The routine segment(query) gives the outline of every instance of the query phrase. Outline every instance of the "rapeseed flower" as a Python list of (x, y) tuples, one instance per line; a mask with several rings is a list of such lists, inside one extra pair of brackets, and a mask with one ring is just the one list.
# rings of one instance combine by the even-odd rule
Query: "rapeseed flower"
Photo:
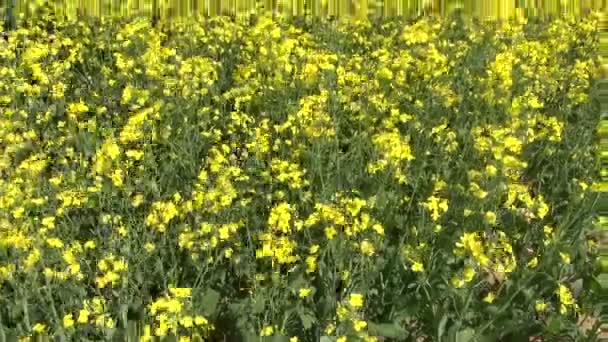
[(349, 303), (352, 308), (360, 308), (362, 307), (364, 302), (364, 298), (362, 294), (355, 293), (351, 293), (349, 297)]

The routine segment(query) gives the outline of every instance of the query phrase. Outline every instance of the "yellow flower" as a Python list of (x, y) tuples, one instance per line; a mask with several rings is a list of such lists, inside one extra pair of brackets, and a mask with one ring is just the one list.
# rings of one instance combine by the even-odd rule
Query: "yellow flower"
[(169, 312), (173, 313), (177, 313), (181, 311), (182, 307), (182, 303), (179, 301), (175, 299), (171, 299), (171, 300), (167, 302), (166, 308)]
[(63, 318), (63, 325), (65, 328), (69, 328), (73, 326), (74, 324), (74, 322), (72, 314), (66, 314)]
[(82, 310), (80, 310), (78, 318), (78, 323), (84, 324), (88, 322), (88, 319), (90, 314), (88, 310), (84, 309)]
[(339, 303), (337, 308), (336, 311), (337, 316), (339, 321), (344, 321), (349, 312), (349, 311), (346, 307)]
[(55, 226), (55, 217), (44, 217), (42, 220), (42, 225), (50, 229), (54, 228)]
[(361, 209), (365, 206), (366, 202), (365, 200), (359, 199), (354, 199), (347, 202), (346, 207), (352, 217), (354, 217), (358, 215)]
[(138, 194), (135, 196), (134, 197), (132, 201), (132, 205), (135, 207), (137, 207), (139, 206), (143, 203), (144, 199), (143, 195), (142, 194)]
[(560, 301), (560, 313), (563, 314), (567, 313), (568, 309), (569, 306), (573, 306), (575, 305), (573, 296), (569, 288), (562, 284), (560, 284), (558, 289), (556, 291)]
[(378, 224), (374, 224), (372, 227), (373, 230), (377, 232), (376, 233), (380, 235), (384, 235), (384, 230), (382, 226), (383, 225)]
[(465, 281), (461, 278), (457, 277), (453, 277), (451, 280), (451, 284), (456, 288), (460, 288), (464, 287), (465, 283)]
[(267, 326), (263, 328), (260, 334), (262, 336), (270, 336), (274, 333), (274, 329), (273, 326)]
[(46, 330), (47, 326), (43, 323), (36, 323), (33, 327), (33, 331), (37, 333), (42, 333)]
[(362, 320), (355, 320), (353, 324), (355, 330), (358, 332), (366, 328), (367, 326), (367, 322)]
[(298, 342), (298, 337), (296, 336), (294, 336), (290, 338), (289, 342)]
[(337, 338), (336, 341), (337, 342), (347, 342), (347, 337), (345, 336), (341, 336)]
[(224, 254), (226, 258), (231, 258), (232, 255), (234, 251), (232, 248), (228, 248), (224, 250)]
[(191, 316), (184, 316), (180, 321), (180, 323), (183, 327), (187, 328), (191, 328), (193, 325), (193, 320)]
[(531, 96), (528, 103), (531, 108), (536, 108), (534, 109), (542, 108), (543, 106), (543, 105), (536, 96)]
[(62, 248), (64, 245), (62, 241), (60, 239), (56, 238), (50, 238), (46, 239), (46, 241), (49, 246), (55, 248)]
[(192, 288), (170, 288), (169, 291), (172, 295), (178, 298), (186, 298), (191, 296), (192, 292)]
[(155, 247), (154, 243), (151, 243), (149, 242), (144, 245), (144, 249), (149, 253), (153, 252), (155, 249)]
[(566, 253), (561, 252), (559, 253), (562, 260), (565, 264), (570, 264), (571, 262), (570, 256)]
[(337, 234), (337, 232), (335, 228), (333, 227), (326, 227), (325, 230), (325, 234), (328, 240), (332, 240)]
[(538, 264), (538, 259), (539, 258), (535, 257), (533, 258), (528, 262), (527, 266), (531, 268), (535, 268)]
[(113, 160), (117, 158), (120, 153), (120, 148), (116, 143), (112, 142), (108, 142), (101, 148), (104, 148), (106, 153), (105, 154), (111, 158)]
[(355, 293), (351, 293), (353, 294), (350, 294), (349, 301), (350, 306), (354, 308), (359, 308), (363, 306), (364, 300), (363, 295)]
[[(82, 99), (77, 103), (70, 103), (68, 106), (68, 113), (73, 114), (83, 113), (88, 111), (89, 109), (87, 105), (83, 102), (82, 103)], [(61, 94), (56, 94), (59, 95)]]
[(196, 316), (194, 320), (195, 325), (199, 326), (203, 325), (207, 325), (208, 323), (207, 319), (201, 316)]
[(466, 282), (470, 282), (474, 277), (476, 273), (474, 268), (466, 266), (464, 272), (464, 279)]
[(485, 217), (484, 218), (487, 223), (491, 225), (492, 225), (496, 224), (496, 220), (497, 218), (495, 213), (490, 211), (489, 211), (485, 213)]
[(365, 255), (370, 256), (374, 254), (374, 245), (368, 241), (366, 240), (365, 240), (361, 242), (360, 247), (361, 253)]
[(111, 177), (111, 179), (113, 183), (116, 187), (122, 187), (124, 178), (123, 177), (123, 171), (119, 169), (118, 169), (114, 171)]
[(309, 296), (312, 290), (311, 288), (300, 288), (299, 291), (299, 297), (301, 298), (305, 298)]
[(489, 292), (483, 299), (483, 301), (488, 303), (492, 303), (495, 299), (496, 298), (493, 292)]
[(287, 203), (281, 203), (271, 209), (270, 215), (268, 221), (268, 225), (272, 228), (277, 230), (283, 233), (289, 233), (291, 229), (290, 228), (291, 214), (292, 210), (290, 205)]
[(108, 328), (114, 328), (115, 326), (115, 321), (110, 317), (108, 317), (105, 321), (105, 327)]
[(535, 307), (536, 311), (541, 312), (545, 311), (547, 307), (547, 303), (541, 300), (540, 300), (536, 302)]
[(424, 271), (424, 268), (422, 263), (417, 261), (415, 261), (412, 266), (411, 268), (413, 272), (415, 272), (419, 273)]
[(539, 218), (543, 219), (549, 212), (549, 207), (541, 198), (537, 210), (537, 214)]

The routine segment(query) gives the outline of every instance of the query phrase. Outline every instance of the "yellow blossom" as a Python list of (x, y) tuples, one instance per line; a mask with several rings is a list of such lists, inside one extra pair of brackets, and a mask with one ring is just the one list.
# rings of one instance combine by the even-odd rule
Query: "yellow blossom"
[(72, 314), (66, 314), (63, 318), (63, 325), (65, 328), (69, 328), (73, 326), (74, 324), (74, 322)]
[(415, 272), (419, 273), (424, 271), (424, 267), (422, 263), (417, 261), (416, 261), (412, 264), (411, 268), (413, 272)]
[(489, 211), (487, 212), (486, 212), (484, 217), (486, 222), (491, 225), (497, 224), (496, 223), (496, 218), (497, 218), (495, 213), (490, 211)]
[(541, 312), (545, 311), (547, 307), (547, 303), (543, 301), (538, 301), (535, 303), (535, 307), (536, 311)]
[(365, 255), (370, 256), (374, 254), (374, 245), (368, 241), (366, 240), (365, 240), (360, 243), (360, 249), (361, 253)]
[(153, 243), (149, 242), (144, 245), (144, 249), (149, 253), (152, 253), (155, 249), (155, 245)]
[(208, 323), (207, 319), (201, 316), (196, 316), (194, 319), (194, 324), (198, 326), (207, 325)]
[(43, 333), (47, 328), (46, 324), (42, 323), (36, 323), (32, 328), (34, 332), (39, 333)]
[(91, 240), (89, 240), (85, 242), (84, 247), (86, 249), (94, 249), (96, 246), (95, 242)]
[(260, 335), (263, 336), (272, 336), (274, 332), (274, 327), (272, 326), (266, 326), (261, 330)]
[(489, 303), (493, 303), (495, 299), (496, 298), (494, 293), (493, 292), (489, 292), (483, 299), (483, 301)]
[(571, 262), (571, 260), (570, 255), (569, 255), (566, 253), (560, 252), (560, 257), (562, 261), (566, 264), (570, 264)]
[(358, 332), (366, 328), (367, 326), (367, 322), (362, 320), (357, 320), (353, 322), (354, 329)]
[(88, 322), (89, 316), (90, 314), (88, 310), (84, 309), (83, 309), (79, 311), (78, 322), (79, 323), (84, 324)]
[(325, 228), (325, 234), (328, 240), (332, 240), (337, 234), (337, 233), (336, 229), (332, 226), (333, 227), (329, 227)]
[(350, 306), (354, 308), (359, 308), (363, 306), (364, 299), (362, 294), (355, 293), (351, 293), (353, 294), (350, 294), (349, 301)]
[(312, 291), (312, 289), (310, 288), (300, 288), (299, 291), (299, 297), (301, 298), (305, 298), (309, 296)]

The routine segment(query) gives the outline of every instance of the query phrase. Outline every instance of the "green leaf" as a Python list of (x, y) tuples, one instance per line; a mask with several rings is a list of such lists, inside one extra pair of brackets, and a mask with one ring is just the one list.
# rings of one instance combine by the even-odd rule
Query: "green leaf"
[(458, 331), (456, 334), (455, 338), (455, 342), (473, 342), (472, 339), (475, 335), (475, 331), (474, 330), (470, 328), (466, 328), (466, 329)]
[(120, 315), (121, 319), (122, 329), (127, 329), (128, 325), (128, 317), (127, 319), (128, 305), (126, 304), (121, 304), (120, 307)]
[(212, 289), (207, 289), (202, 299), (203, 310), (206, 315), (208, 316), (212, 316), (215, 314), (220, 298), (220, 293)]
[(290, 281), (289, 288), (293, 289), (295, 291), (299, 290), (302, 287), (306, 284), (306, 282), (302, 274), (298, 274), (294, 279)]
[(138, 322), (131, 320), (130, 319), (127, 323), (127, 331), (126, 335), (127, 339), (128, 342), (135, 341), (139, 340), (138, 333)]
[(317, 321), (315, 316), (307, 312), (298, 312), (298, 314), (302, 322), (304, 329), (306, 330), (310, 329), (313, 325)]
[(103, 331), (105, 336), (108, 340), (112, 340), (113, 336), (116, 334), (117, 330), (116, 328), (103, 328)]
[(448, 314), (444, 314), (439, 323), (438, 328), (437, 337), (438, 335), (438, 340), (441, 340), (445, 332), (445, 328), (447, 323), (448, 318)]
[(176, 337), (172, 335), (167, 335), (169, 336), (163, 336), (159, 338), (159, 341), (162, 342), (175, 342), (177, 341)]
[(264, 296), (262, 295), (256, 295), (252, 300), (252, 311), (254, 314), (258, 314), (263, 312), (265, 308), (265, 304), (266, 300)]
[(608, 289), (608, 274), (606, 273), (602, 273), (604, 274), (600, 274), (596, 279), (597, 281), (600, 285), (602, 289)]
[(562, 324), (561, 318), (558, 316), (554, 315), (549, 318), (546, 328), (546, 329), (549, 333), (556, 334), (560, 332)]
[(258, 335), (248, 331), (244, 331), (242, 337), (243, 335), (243, 341), (246, 342), (258, 342), (262, 341), (262, 338), (258, 336)]
[(334, 342), (335, 340), (335, 338), (328, 336), (321, 336), (320, 341), (321, 342)]
[(497, 305), (488, 305), (485, 309), (488, 314), (491, 315), (497, 315), (499, 313), (500, 309)]
[(391, 338), (400, 339), (409, 336), (409, 332), (403, 329), (395, 323), (374, 323), (370, 322), (368, 330), (370, 335)]

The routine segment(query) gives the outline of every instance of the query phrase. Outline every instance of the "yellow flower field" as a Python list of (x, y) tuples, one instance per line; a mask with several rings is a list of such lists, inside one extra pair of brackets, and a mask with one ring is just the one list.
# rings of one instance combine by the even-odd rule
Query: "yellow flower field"
[(154, 26), (145, 18), (82, 18), (76, 21), (29, 20), (0, 38), (0, 326), (0, 340), (48, 335), (75, 341), (122, 340), (172, 336), (179, 341), (527, 341), (533, 335), (552, 341), (567, 335), (577, 341), (594, 341), (595, 331), (578, 327), (580, 318), (597, 315), (600, 303), (596, 273), (597, 242), (592, 238), (597, 198), (590, 185), (599, 177), (593, 135), (600, 118), (595, 92), (599, 43), (596, 17), (486, 21), (451, 16), (338, 23), (319, 19), (273, 19), (263, 16), (240, 22), (224, 17), (203, 20), (162, 22)]

